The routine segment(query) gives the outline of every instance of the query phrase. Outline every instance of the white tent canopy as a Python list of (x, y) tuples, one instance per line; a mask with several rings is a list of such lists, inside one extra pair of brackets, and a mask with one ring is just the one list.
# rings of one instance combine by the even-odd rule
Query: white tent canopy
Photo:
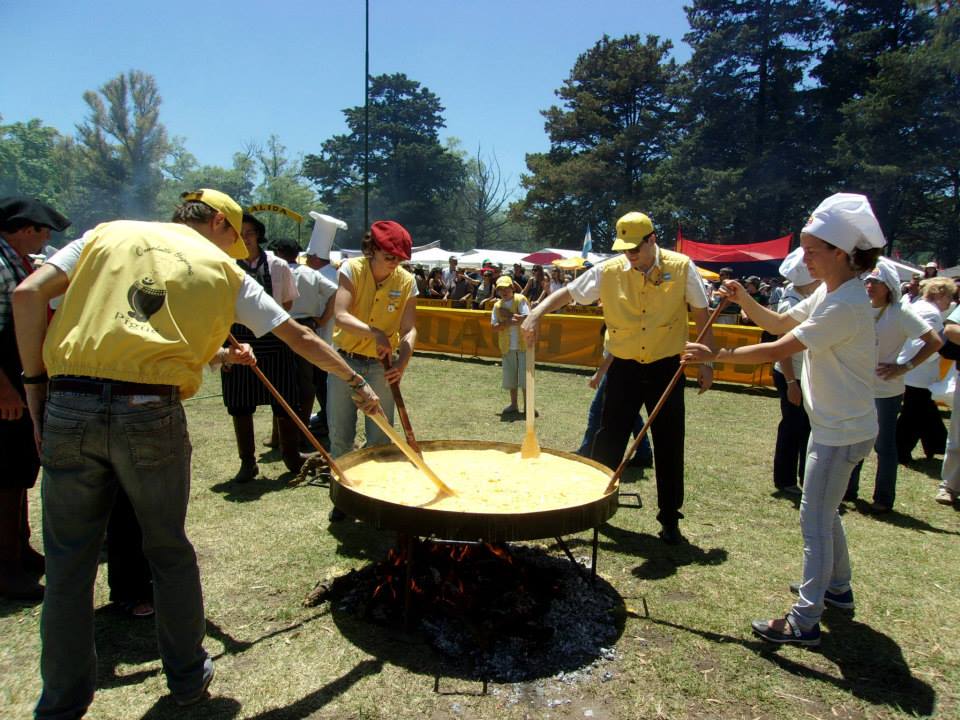
[(429, 264), (438, 263), (446, 263), (451, 256), (459, 257), (463, 253), (445, 250), (439, 247), (433, 247), (428, 249), (418, 251), (414, 251), (411, 255), (411, 262), (416, 263), (425, 263)]
[[(520, 262), (520, 259), (530, 253), (498, 250), (491, 250), (475, 249), (461, 255), (458, 259), (461, 266), (468, 267), (480, 267), (486, 259), (495, 264), (501, 265), (508, 269), (515, 263)], [(526, 267), (530, 267), (530, 263), (520, 263)]]
[(893, 259), (884, 256), (884, 258), (895, 267), (901, 282), (908, 281), (912, 278), (913, 275), (923, 275), (923, 270)]

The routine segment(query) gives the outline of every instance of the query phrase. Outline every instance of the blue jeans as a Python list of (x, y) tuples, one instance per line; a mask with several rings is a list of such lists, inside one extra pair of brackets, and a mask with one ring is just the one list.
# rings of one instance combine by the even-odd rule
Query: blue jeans
[(108, 385), (102, 395), (52, 393), (46, 407), (41, 458), (44, 471), (42, 485), (44, 551), (46, 556), (46, 590), (40, 622), (42, 693), (35, 711), (36, 718), (79, 718), (92, 701), (96, 682), (93, 591), (101, 545), (118, 486), (126, 492), (142, 528), (143, 546), (154, 581), (154, 599), (159, 650), (170, 691), (175, 695), (195, 692), (212, 671), (212, 664), (202, 646), (205, 630), (204, 608), (196, 556), (184, 528), (190, 485), (191, 448), (183, 409), (177, 399), (111, 398)]
[(853, 467), (866, 456), (872, 444), (871, 440), (844, 446), (828, 446), (816, 443), (811, 436), (808, 446), (803, 491), (800, 507), (800, 522), (804, 545), (803, 575), (798, 599), (790, 611), (790, 617), (802, 630), (808, 630), (818, 623), (823, 612), (825, 592), (844, 593), (850, 588), (851, 570), (844, 530), (838, 511)]
[[(356, 433), (357, 416), (358, 410), (352, 398), (352, 391), (347, 383), (329, 372), (327, 379), (327, 419), (332, 457), (337, 458), (353, 450)], [(363, 360), (350, 356), (342, 356), (349, 366), (366, 380), (377, 395), (389, 422), (393, 424), (394, 412), (394, 401), (389, 385), (385, 378), (384, 369), (379, 359), (375, 357)], [(371, 418), (364, 416), (366, 439), (365, 447), (388, 444), (391, 442)]]
[[(896, 425), (903, 395), (875, 399), (878, 418), (879, 430), (874, 446), (877, 456), (877, 468), (873, 501), (889, 508), (894, 506), (898, 465), (898, 456), (896, 440)], [(860, 473), (864, 461), (860, 461), (855, 467), (851, 475), (846, 495), (849, 500), (858, 496)]]
[[(588, 410), (587, 425), (579, 448), (575, 453), (589, 458), (595, 434), (600, 426), (601, 415), (603, 404), (603, 396), (606, 386), (606, 373), (601, 379)], [(652, 458), (652, 452), (648, 436), (646, 434), (641, 441), (635, 453), (634, 458)], [(632, 434), (635, 438), (641, 430), (644, 424), (642, 413), (638, 413), (632, 429)]]

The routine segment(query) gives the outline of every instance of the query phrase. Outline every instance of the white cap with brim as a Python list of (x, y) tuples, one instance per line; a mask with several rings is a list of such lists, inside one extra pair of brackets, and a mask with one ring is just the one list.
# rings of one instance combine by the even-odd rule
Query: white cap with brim
[(803, 286), (808, 285), (814, 281), (804, 261), (804, 252), (802, 247), (799, 247), (789, 253), (780, 265), (779, 270), (780, 275), (796, 286)]
[(877, 263), (875, 269), (863, 276), (865, 282), (870, 279), (880, 280), (890, 289), (890, 302), (899, 302), (901, 295), (899, 276), (895, 266), (891, 262), (885, 258), (880, 258)]
[(335, 236), (338, 229), (347, 230), (347, 223), (334, 217), (310, 210), (310, 215), (315, 221), (310, 240), (304, 254), (315, 256), (328, 261)]
[(818, 238), (850, 254), (856, 249), (883, 248), (886, 242), (881, 229), (868, 200), (863, 194), (837, 193), (823, 200), (813, 213), (801, 232)]

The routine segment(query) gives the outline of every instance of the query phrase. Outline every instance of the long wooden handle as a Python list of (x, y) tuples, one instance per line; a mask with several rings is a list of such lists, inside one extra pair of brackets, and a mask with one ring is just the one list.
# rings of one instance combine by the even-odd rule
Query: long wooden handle
[[(327, 463), (332, 472), (336, 473), (340, 481), (345, 484), (349, 484), (343, 472), (337, 465), (330, 454), (325, 450), (318, 440), (258, 367), (254, 365), (249, 367), (266, 387), (305, 436), (311, 444), (321, 455)], [(242, 346), (230, 332), (228, 338), (232, 346), (238, 350), (242, 350)]]
[[(412, 427), (400, 389), (398, 382), (389, 385), (405, 436), (407, 442), (414, 451), (422, 457), (422, 452), (416, 440)], [(389, 354), (381, 359), (384, 369), (388, 371), (391, 367), (391, 360)]]
[(440, 491), (452, 495), (456, 493), (447, 486), (413, 449), (402, 438), (382, 412), (378, 412), (371, 416), (378, 426), (416, 467), (422, 471), (437, 487)]
[[(619, 480), (630, 458), (631, 458), (673, 390), (684, 372), (685, 366), (681, 364), (677, 370), (638, 434), (632, 443), (612, 476), (605, 492), (610, 492)], [(725, 297), (714, 310), (698, 334), (695, 341), (699, 343), (729, 301)]]

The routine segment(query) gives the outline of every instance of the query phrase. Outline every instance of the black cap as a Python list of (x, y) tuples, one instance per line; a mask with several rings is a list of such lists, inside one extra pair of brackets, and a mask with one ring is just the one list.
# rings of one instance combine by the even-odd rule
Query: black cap
[(280, 238), (271, 241), (270, 245), (275, 252), (290, 253), (300, 253), (301, 249), (297, 241), (291, 238)]
[(44, 202), (33, 198), (21, 196), (9, 196), (0, 198), (0, 225), (6, 225), (20, 221), (39, 226), (48, 227), (60, 233), (72, 224), (69, 220)]

